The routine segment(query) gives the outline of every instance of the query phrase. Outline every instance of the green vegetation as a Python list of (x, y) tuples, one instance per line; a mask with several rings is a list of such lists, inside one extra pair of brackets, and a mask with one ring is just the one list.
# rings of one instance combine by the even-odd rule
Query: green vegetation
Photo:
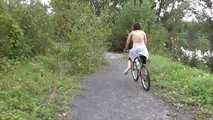
[(111, 43), (111, 49), (114, 50), (118, 51), (122, 51), (125, 45), (125, 44), (128, 34), (131, 30), (132, 25), (137, 22), (138, 22), (141, 24), (142, 28), (146, 32), (148, 37), (151, 41), (149, 47), (150, 50), (152, 50), (152, 52), (159, 52), (159, 49), (163, 49), (165, 41), (166, 41), (167, 32), (165, 28), (161, 25), (163, 24), (157, 23), (155, 21), (155, 12), (153, 8), (153, 1), (145, 1), (144, 0), (143, 5), (137, 4), (135, 4), (135, 1), (128, 1), (124, 6), (122, 10), (116, 18), (114, 27), (113, 25), (112, 28), (112, 33), (109, 39)]
[(183, 105), (194, 106), (198, 106), (196, 107), (201, 109), (197, 112), (199, 118), (202, 112), (211, 117), (213, 116), (213, 84), (213, 75), (204, 71), (193, 68), (183, 65), (180, 63), (172, 61), (172, 59), (168, 59), (168, 58), (157, 55), (151, 57), (151, 74), (153, 82), (152, 83), (152, 87), (158, 94), (159, 95), (165, 98), (175, 105), (179, 105), (180, 102)]
[(107, 46), (104, 42), (108, 35), (110, 30), (107, 24), (103, 22), (104, 16), (97, 17), (92, 12), (89, 5), (85, 2), (80, 0), (72, 1), (52, 1), (51, 3), (55, 13), (47, 13), (47, 7), (36, 0), (29, 3), (27, 3), (21, 0), (17, 1), (11, 0), (4, 0), (0, 2), (0, 54), (0, 120), (51, 120), (58, 119), (59, 114), (65, 113), (68, 111), (70, 102), (73, 96), (79, 94), (80, 85), (80, 81), (79, 77), (94, 71), (103, 63), (103, 53), (107, 47)]
[(29, 4), (31, 5), (23, 4), (21, 2), (10, 0), (8, 5), (5, 0), (4, 0), (0, 2), (0, 8), (2, 12), (0, 12), (0, 29), (1, 27), (0, 34), (0, 44), (1, 42), (0, 51), (0, 55), (1, 57), (5, 57), (11, 59), (23, 59), (38, 55), (39, 54), (45, 54), (50, 47), (51, 46), (50, 42), (52, 39), (53, 31), (53, 27), (51, 23), (51, 17), (47, 15), (46, 9), (40, 2), (36, 2)]
[[(70, 101), (70, 97), (79, 94), (79, 90), (80, 86), (77, 76), (71, 76), (59, 70), (60, 64), (56, 64), (57, 56), (38, 56), (31, 61), (26, 63), (18, 63), (14, 66), (11, 67), (9, 72), (5, 73), (1, 72), (0, 95), (0, 119), (3, 120), (39, 120), (37, 119), (46, 120), (52, 120), (56, 119), (57, 112), (62, 112), (66, 109), (64, 105), (68, 105)], [(57, 72), (60, 72), (60, 77)], [(66, 70), (65, 67), (61, 69)]]
[[(136, 22), (141, 23), (143, 29), (147, 34), (150, 41), (148, 46), (151, 53), (160, 54), (166, 50), (178, 57), (178, 52), (174, 50), (182, 46), (188, 49), (193, 50), (197, 49), (213, 51), (212, 27), (213, 23), (211, 17), (198, 14), (198, 22), (185, 22), (181, 20), (188, 9), (190, 5), (189, 1), (170, 0), (158, 0), (158, 7), (155, 0), (109, 0), (92, 0), (88, 1), (84, 0), (51, 0), (50, 5), (44, 5), (38, 0), (0, 0), (0, 7), (0, 84), (0, 120), (26, 120), (31, 119), (40, 120), (47, 119), (52, 120), (57, 119), (57, 114), (66, 111), (66, 107), (62, 107), (68, 103), (70, 98), (79, 93), (79, 77), (86, 74), (93, 72), (104, 63), (103, 54), (107, 49), (118, 51), (122, 50), (128, 34), (131, 29), (131, 25)], [(154, 55), (152, 65), (152, 74), (155, 80), (154, 84), (162, 93), (166, 93), (174, 101), (197, 106), (202, 106), (211, 112), (213, 111), (206, 106), (212, 107), (212, 78), (211, 74), (173, 62), (169, 59)], [(212, 70), (213, 68), (213, 57), (208, 57), (205, 64)], [(211, 1), (201, 0), (203, 5), (207, 8), (212, 9)], [(195, 66), (199, 66), (197, 60), (192, 59), (192, 62), (186, 62)], [(47, 12), (50, 7), (52, 12)], [(175, 92), (164, 92), (169, 90)]]
[[(48, 54), (44, 56), (37, 56), (32, 59), (25, 62), (16, 62), (12, 61), (4, 65), (4, 71), (1, 71), (0, 76), (1, 81), (0, 86), (0, 112), (0, 119), (3, 120), (30, 120), (28, 119), (37, 120), (39, 119), (44, 120), (48, 119), (52, 120), (57, 119), (60, 113), (65, 113), (71, 108), (69, 108), (72, 97), (80, 93), (80, 81), (79, 77), (83, 74), (89, 73), (95, 70), (103, 61), (99, 61), (99, 60), (91, 62), (91, 60), (89, 65), (86, 60), (81, 60), (78, 64), (84, 65), (81, 67), (77, 67), (73, 68), (73, 64), (68, 55), (70, 50), (62, 45), (56, 44), (55, 50), (59, 54)], [(92, 63), (96, 61), (98, 63)], [(93, 66), (96, 65), (96, 67)]]

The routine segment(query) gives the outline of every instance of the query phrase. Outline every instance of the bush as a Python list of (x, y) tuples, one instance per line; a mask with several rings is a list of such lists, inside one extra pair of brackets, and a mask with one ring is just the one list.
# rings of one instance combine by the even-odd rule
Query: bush
[[(202, 33), (198, 33), (200, 32), (198, 30), (197, 32), (194, 36), (193, 34), (194, 37), (194, 38), (189, 39), (190, 36), (188, 34), (189, 31), (184, 33), (179, 33), (177, 34), (178, 38), (178, 45), (191, 50), (195, 50), (198, 49), (204, 51), (209, 50), (210, 44), (208, 40), (207, 35)], [(192, 34), (194, 33), (190, 33)]]
[(208, 61), (208, 65), (211, 72), (213, 72), (213, 55), (209, 57)]
[[(60, 41), (65, 41), (67, 44), (69, 51), (62, 56), (66, 57), (72, 62), (70, 72), (74, 74), (88, 73), (96, 69), (98, 65), (100, 65), (103, 60), (103, 53), (106, 48), (106, 46), (104, 43), (106, 37), (110, 34), (110, 30), (108, 25), (106, 23), (102, 22), (103, 16), (97, 17), (93, 15), (87, 3), (76, 1), (69, 2), (63, 1), (53, 1), (54, 6), (57, 12), (53, 18), (57, 21), (56, 26), (58, 26), (62, 24), (67, 25), (62, 28), (56, 30), (57, 34), (56, 33), (56, 38), (61, 38)], [(63, 16), (69, 13), (75, 13), (76, 11), (76, 14), (71, 15), (73, 16), (68, 15), (64, 17), (60, 18), (61, 14)], [(64, 8), (64, 4), (66, 4), (67, 8)], [(64, 37), (59, 37), (62, 35)], [(60, 9), (63, 8), (65, 9)], [(80, 13), (82, 14), (77, 14)]]
[[(97, 65), (100, 65), (103, 61), (103, 54), (107, 46), (104, 43), (105, 39), (108, 35), (108, 28), (104, 26), (104, 24), (97, 18), (93, 15), (89, 13), (84, 13), (80, 18), (79, 16), (79, 21), (74, 25), (72, 34), (71, 35), (73, 38), (71, 42), (70, 48), (69, 51), (69, 57), (73, 63), (73, 65), (71, 71), (73, 73), (86, 73), (89, 71), (94, 71), (97, 67)], [(80, 32), (78, 28), (82, 28)]]
[[(97, 17), (91, 13), (90, 9), (87, 2), (77, 1), (57, 0), (54, 9), (55, 14), (48, 15), (44, 6), (37, 1), (33, 1), (29, 4), (21, 0), (19, 1), (9, 0), (9, 3), (5, 3), (4, 8), (1, 5), (2, 1), (0, 1), (0, 42), (2, 46), (0, 46), (0, 54), (6, 57), (0, 58), (0, 120), (27, 120), (31, 119), (36, 120), (53, 120), (57, 119), (58, 112), (64, 113), (66, 108), (70, 109), (69, 105), (70, 98), (79, 93), (79, 74), (88, 73), (92, 72), (103, 63), (103, 54), (106, 48), (104, 43), (105, 39), (110, 33), (110, 29), (108, 24), (101, 21), (106, 18), (102, 16)], [(19, 62), (23, 55), (23, 58), (31, 57), (34, 59), (28, 59), (27, 61)]]
[[(211, 32), (213, 31), (209, 32), (209, 36), (210, 46), (210, 50), (212, 53), (210, 58), (209, 59), (209, 67), (212, 72), (213, 72), (213, 32)], [(213, 21), (211, 25), (212, 27), (213, 25)]]
[(176, 58), (177, 60), (182, 62), (183, 63), (187, 64), (193, 67), (201, 68), (208, 69), (208, 65), (211, 71), (210, 63), (211, 65), (212, 57), (213, 53), (212, 53), (209, 51), (205, 51), (205, 52), (200, 50), (196, 50), (192, 51), (188, 49), (186, 49), (182, 47), (180, 49), (178, 48), (173, 49), (173, 51), (172, 56)]
[(150, 40), (149, 49), (153, 51), (154, 52), (159, 52), (159, 49), (163, 49), (164, 45), (165, 40), (166, 42), (167, 36), (166, 38), (167, 34), (166, 29), (160, 24), (155, 22), (155, 14), (153, 9), (152, 8), (152, 2), (150, 1), (144, 1), (142, 5), (134, 5), (134, 1), (130, 1), (126, 3), (126, 5), (122, 9), (119, 16), (117, 18), (114, 25), (112, 27), (112, 35), (107, 39), (112, 43), (111, 46), (111, 50), (120, 51), (121, 51), (124, 49), (126, 41), (128, 34), (131, 30), (132, 25), (136, 22), (137, 22), (141, 23), (142, 27), (142, 29), (146, 32), (148, 37)]
[(22, 42), (23, 36), (23, 32), (19, 25), (9, 16), (2, 14), (0, 14), (0, 44), (1, 42), (0, 50), (0, 54), (2, 57), (15, 58), (25, 55), (27, 51), (26, 44), (23, 40)]
[(164, 97), (166, 97), (169, 101), (175, 105), (182, 104), (186, 104), (190, 106), (195, 106), (198, 108), (205, 108), (209, 110), (209, 114), (213, 115), (213, 93), (212, 89), (213, 83), (213, 75), (204, 71), (189, 67), (176, 62), (174, 62), (170, 59), (160, 56), (152, 56), (151, 73), (151, 75), (153, 79), (153, 87), (157, 93), (159, 93)]
[(127, 36), (131, 29), (131, 26), (136, 22), (138, 22), (142, 24), (142, 28), (149, 33), (150, 32), (149, 30), (154, 22), (154, 12), (151, 8), (152, 5), (150, 1), (144, 1), (143, 5), (139, 6), (135, 6), (134, 3), (134, 1), (129, 1), (124, 7), (120, 13), (120, 15), (118, 16), (116, 21), (112, 28), (112, 34), (109, 40), (112, 44), (111, 49), (120, 51), (124, 48)]
[(165, 47), (165, 43), (167, 39), (168, 33), (164, 27), (162, 25), (158, 24), (154, 24), (151, 29), (150, 36), (150, 45), (149, 43), (148, 48), (154, 53), (161, 53), (163, 52)]
[(21, 3), (13, 1), (10, 1), (8, 5), (3, 0), (2, 5), (4, 2), (4, 7), (0, 10), (4, 11), (0, 13), (0, 37), (1, 35), (0, 41), (3, 46), (0, 47), (1, 52), (0, 54), (11, 59), (28, 58), (26, 57), (34, 56), (40, 54), (45, 54), (50, 46), (51, 45), (49, 41), (52, 37), (53, 32), (53, 28), (51, 24), (51, 17), (47, 14), (46, 9), (40, 2), (35, 2), (28, 4)]
[(70, 98), (79, 93), (80, 88), (79, 81), (75, 76), (71, 76), (58, 69), (62, 61), (59, 63), (56, 62), (58, 56), (49, 55), (47, 56), (38, 56), (33, 60), (24, 64), (20, 63), (12, 66), (11, 70), (6, 73), (1, 72), (0, 75), (1, 80), (0, 87), (0, 119), (3, 120), (56, 120), (58, 112), (62, 112), (66, 106), (69, 106)]

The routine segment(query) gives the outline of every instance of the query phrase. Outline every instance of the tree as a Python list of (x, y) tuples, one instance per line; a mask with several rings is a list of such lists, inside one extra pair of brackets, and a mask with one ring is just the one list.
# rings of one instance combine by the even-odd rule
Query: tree
[(159, 21), (163, 18), (167, 16), (170, 11), (170, 13), (179, 6), (176, 5), (183, 3), (185, 1), (183, 0), (157, 0), (155, 3), (156, 6), (155, 6), (157, 10), (156, 9), (156, 14), (158, 18), (156, 19)]
[(50, 17), (47, 13), (46, 8), (37, 0), (31, 1), (28, 3), (24, 3), (25, 0), (16, 0), (18, 1), (10, 0), (4, 0), (0, 2), (0, 42), (2, 46), (0, 47), (1, 51), (1, 54), (8, 58), (18, 59), (21, 58), (25, 58), (37, 55), (38, 54), (45, 54), (47, 51), (50, 45), (50, 40), (53, 33), (52, 25)]
[(176, 33), (182, 30), (183, 24), (182, 19), (184, 15), (184, 11), (189, 5), (190, 4), (186, 1), (182, 0), (158, 0), (158, 1), (156, 5), (158, 5), (156, 14), (157, 16), (157, 21), (163, 23), (163, 24), (167, 30), (169, 34), (168, 35), (168, 41), (166, 43), (167, 48), (169, 48), (171, 50), (177, 46), (177, 38)]
[[(152, 24), (154, 27), (155, 16), (154, 11), (152, 8), (153, 2), (148, 0), (144, 0), (142, 4), (144, 5), (137, 4), (136, 6), (135, 2), (137, 1), (130, 1), (125, 4), (120, 12), (120, 13), (116, 18), (115, 24), (112, 28), (112, 35), (110, 39), (112, 44), (112, 46), (111, 46), (113, 50), (121, 51), (124, 47), (125, 41), (126, 43), (126, 38), (129, 31), (131, 31), (131, 25), (132, 27), (133, 23), (138, 22), (142, 24), (142, 29), (149, 33), (151, 32)], [(138, 2), (139, 4), (139, 1)]]
[[(91, 7), (96, 15), (99, 16), (100, 16), (102, 10), (105, 10), (103, 9), (108, 8), (112, 10), (119, 11), (121, 10), (128, 1), (129, 0), (90, 0), (90, 3)], [(134, 6), (141, 5), (143, 4), (144, 0), (134, 0), (133, 3), (134, 1)]]
[[(198, 17), (199, 22), (204, 23), (206, 26), (206, 30), (208, 33), (208, 37), (210, 45), (210, 52), (213, 53), (213, 1), (211, 0), (197, 0), (193, 2), (197, 2), (199, 5), (199, 6), (203, 8), (202, 11), (200, 11), (195, 8), (192, 9), (192, 11), (195, 15), (196, 13), (197, 19)], [(209, 59), (209, 67), (212, 72), (213, 70), (213, 56), (212, 53)]]

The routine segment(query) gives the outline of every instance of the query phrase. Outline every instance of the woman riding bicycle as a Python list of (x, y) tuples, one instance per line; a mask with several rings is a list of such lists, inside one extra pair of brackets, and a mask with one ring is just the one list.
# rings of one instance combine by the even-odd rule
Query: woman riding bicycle
[(132, 41), (133, 45), (133, 46), (129, 51), (129, 56), (128, 65), (124, 72), (124, 74), (127, 74), (130, 69), (132, 65), (131, 61), (135, 61), (133, 60), (138, 56), (140, 55), (138, 54), (145, 56), (144, 61), (143, 59), (144, 64), (146, 63), (146, 59), (148, 59), (149, 55), (148, 51), (146, 46), (148, 41), (147, 38), (146, 33), (142, 30), (141, 29), (140, 25), (139, 23), (135, 23), (132, 27), (132, 31), (129, 33), (128, 38), (126, 42), (125, 50), (127, 50), (129, 45)]

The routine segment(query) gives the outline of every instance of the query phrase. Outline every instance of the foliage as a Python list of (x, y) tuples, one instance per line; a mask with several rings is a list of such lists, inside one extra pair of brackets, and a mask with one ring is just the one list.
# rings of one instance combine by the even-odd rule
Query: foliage
[[(69, 3), (60, 1), (62, 2), (55, 1), (54, 4), (55, 7), (57, 12), (54, 19), (57, 21), (56, 26), (60, 26), (62, 24), (66, 24), (65, 28), (61, 29), (57, 29), (58, 33), (56, 37), (63, 41), (64, 41), (68, 42), (69, 50), (68, 55), (67, 55), (70, 60), (73, 64), (72, 63), (72, 68), (70, 71), (73, 73), (86, 73), (93, 70), (97, 67), (96, 65), (103, 61), (103, 57), (102, 55), (105, 49), (104, 41), (107, 36), (110, 32), (108, 25), (101, 21), (102, 20), (102, 16), (97, 17), (91, 12), (87, 3), (77, 1), (69, 2)], [(67, 15), (66, 16), (67, 21), (61, 20), (60, 14), (61, 15), (66, 14), (68, 13), (77, 13), (75, 17)], [(65, 3), (67, 6), (72, 5), (77, 7), (74, 9), (70, 7), (60, 10), (61, 6), (64, 6)], [(61, 35), (59, 34), (61, 34), (67, 37), (61, 37)], [(77, 14), (80, 13), (82, 14)]]
[(165, 46), (165, 43), (167, 39), (168, 33), (165, 27), (162, 26), (164, 25), (159, 24), (156, 24), (152, 25), (152, 26), (151, 30), (149, 34), (150, 34), (150, 41), (148, 45), (149, 50), (152, 52), (157, 54), (157, 53), (161, 54), (165, 49), (164, 50)]
[[(197, 4), (199, 4), (201, 8), (200, 10), (192, 7), (191, 9), (192, 9), (191, 11), (195, 14), (197, 19), (198, 19), (199, 24), (202, 24), (203, 25), (202, 30), (203, 28), (203, 32), (207, 33), (208, 38), (209, 42), (209, 49), (212, 53), (213, 49), (213, 32), (212, 34), (213, 28), (213, 18), (212, 13), (213, 5), (213, 1), (209, 0), (200, 0), (195, 2), (197, 2)], [(213, 61), (211, 56), (209, 63), (209, 68), (210, 68), (212, 72), (213, 70)]]
[(1, 54), (6, 57), (11, 58), (19, 59), (20, 57), (23, 58), (40, 54), (43, 54), (47, 52), (48, 45), (50, 45), (50, 41), (52, 32), (50, 24), (51, 22), (50, 18), (47, 14), (46, 9), (40, 2), (35, 2), (28, 5), (29, 4), (24, 4), (14, 1), (9, 1), (9, 4), (4, 3), (4, 8), (0, 15), (1, 19), (0, 20), (1, 24), (0, 25), (1, 29), (0, 33), (1, 39), (0, 41), (3, 46), (1, 46), (0, 51), (1, 49)]
[[(128, 33), (133, 23), (137, 22), (141, 23), (143, 29), (147, 34), (150, 40), (149, 49), (156, 53), (160, 53), (170, 35), (173, 31), (177, 36), (178, 43), (182, 46), (186, 46), (194, 49), (199, 48), (206, 49), (209, 42), (212, 47), (212, 22), (205, 23), (209, 28), (205, 34), (201, 31), (197, 32), (195, 23), (185, 25), (181, 20), (183, 16), (183, 11), (187, 5), (181, 4), (175, 9), (175, 3), (183, 0), (165, 1), (159, 1), (164, 5), (158, 10), (164, 12), (161, 21), (157, 21), (160, 14), (153, 8), (154, 0), (136, 0), (132, 1), (122, 0), (114, 0), (111, 6), (107, 0), (100, 1), (94, 0), (87, 1), (85, 0), (51, 0), (52, 13), (47, 13), (47, 6), (43, 5), (39, 0), (0, 0), (0, 7), (0, 77), (1, 81), (0, 86), (0, 119), (5, 120), (52, 119), (57, 119), (57, 112), (64, 112), (64, 106), (69, 100), (69, 98), (79, 93), (79, 86), (78, 75), (87, 74), (94, 71), (104, 62), (103, 58), (103, 54), (108, 45), (114, 50), (122, 50)], [(156, 56), (153, 59), (152, 71), (155, 79), (155, 85), (162, 88), (161, 90), (175, 91), (175, 94), (169, 93), (183, 103), (199, 105), (207, 105), (212, 106), (212, 90), (210, 86), (212, 86), (212, 75), (199, 70), (184, 66), (162, 57)], [(170, 5), (173, 5), (173, 10), (166, 12)], [(208, 65), (212, 68), (212, 57)], [(202, 29), (206, 30), (204, 26), (198, 24)], [(158, 81), (165, 78), (164, 83)], [(197, 60), (192, 63), (197, 65)]]
[(213, 102), (213, 92), (212, 88), (213, 84), (213, 75), (211, 74), (195, 68), (188, 67), (176, 62), (174, 62), (170, 59), (160, 56), (155, 55), (157, 56), (152, 56), (151, 73), (153, 81), (153, 87), (157, 93), (158, 91), (162, 96), (166, 98), (171, 102), (176, 105), (180, 104), (179, 103), (203, 108), (207, 109), (210, 112), (205, 112), (208, 113), (212, 116), (213, 114), (213, 108), (212, 110)]
[[(212, 29), (213, 25), (213, 21), (212, 20), (211, 26), (211, 30), (209, 32), (208, 38), (210, 42), (210, 51), (213, 52), (213, 34)], [(213, 72), (213, 55), (212, 55), (209, 60), (209, 64), (208, 64), (211, 71)]]
[(151, 7), (152, 7), (152, 2), (150, 1), (145, 1), (144, 0), (143, 5), (134, 5), (134, 1), (129, 1), (124, 7), (117, 18), (112, 28), (112, 34), (110, 38), (109, 37), (109, 41), (111, 41), (112, 45), (113, 46), (111, 46), (113, 50), (117, 50), (121, 51), (124, 47), (124, 43), (125, 44), (128, 32), (131, 30), (131, 25), (132, 27), (133, 23), (137, 22), (141, 23), (143, 30), (147, 31), (149, 33), (151, 32), (152, 24), (154, 24), (154, 12)]
[[(78, 93), (79, 83), (74, 76), (70, 77), (69, 75), (64, 74), (62, 78), (57, 74), (57, 69), (53, 69), (54, 68), (50, 66), (55, 66), (57, 68), (59, 64), (56, 64), (57, 56), (49, 56), (39, 56), (35, 59), (26, 64), (18, 63), (14, 66), (11, 66), (13, 70), (6, 73), (1, 73), (0, 94), (0, 119), (3, 120), (30, 120), (28, 119), (36, 120), (40, 119), (44, 120), (51, 119), (51, 120), (56, 119), (56, 110), (60, 110), (61, 106), (60, 106), (64, 100), (63, 95), (68, 94), (72, 96)], [(56, 92), (53, 97), (49, 97), (55, 92)], [(4, 76), (1, 75), (4, 74)]]
[(24, 54), (25, 44), (21, 39), (23, 38), (23, 32), (22, 30), (17, 24), (10, 16), (2, 14), (0, 14), (0, 29), (1, 27), (0, 34), (1, 38), (0, 41), (1, 45), (0, 50), (0, 55), (2, 56), (6, 56), (10, 58), (15, 58), (19, 56)]
[[(32, 1), (28, 4), (21, 0), (17, 1), (10, 0), (10, 2), (6, 3), (1, 1), (0, 14), (0, 42), (4, 45), (0, 47), (0, 53), (3, 58), (0, 58), (0, 77), (1, 81), (0, 86), (0, 119), (3, 120), (39, 120), (52, 120), (57, 119), (58, 113), (63, 113), (65, 110), (68, 111), (66, 106), (70, 102), (70, 98), (79, 93), (79, 82), (78, 75), (92, 72), (103, 63), (103, 53), (107, 47), (104, 43), (105, 39), (110, 33), (110, 25), (101, 21), (105, 20), (106, 16), (101, 16), (97, 17), (93, 15), (86, 1), (51, 1), (54, 8), (54, 14), (47, 14), (46, 7), (36, 0)], [(32, 58), (30, 59), (23, 59), (24, 58)]]
[[(210, 53), (209, 49), (209, 43), (207, 35), (207, 33), (203, 33), (202, 27), (201, 24), (194, 22), (187, 22), (189, 23), (184, 23), (184, 31), (181, 32), (177, 34), (177, 45), (175, 49), (173, 49), (173, 56), (174, 56), (180, 61), (191, 66), (199, 68), (203, 68), (208, 69), (206, 66), (209, 62)], [(185, 47), (186, 49), (186, 50), (184, 49)], [(205, 67), (203, 67), (204, 65)]]
[[(183, 46), (181, 47), (187, 48), (191, 50), (195, 50), (198, 49), (204, 51), (209, 50), (209, 45), (210, 47), (209, 41), (207, 35), (203, 34), (204, 33), (198, 32), (194, 33), (193, 31), (188, 31), (181, 33), (177, 34), (178, 44), (178, 46)], [(191, 37), (192, 36), (194, 37)]]

